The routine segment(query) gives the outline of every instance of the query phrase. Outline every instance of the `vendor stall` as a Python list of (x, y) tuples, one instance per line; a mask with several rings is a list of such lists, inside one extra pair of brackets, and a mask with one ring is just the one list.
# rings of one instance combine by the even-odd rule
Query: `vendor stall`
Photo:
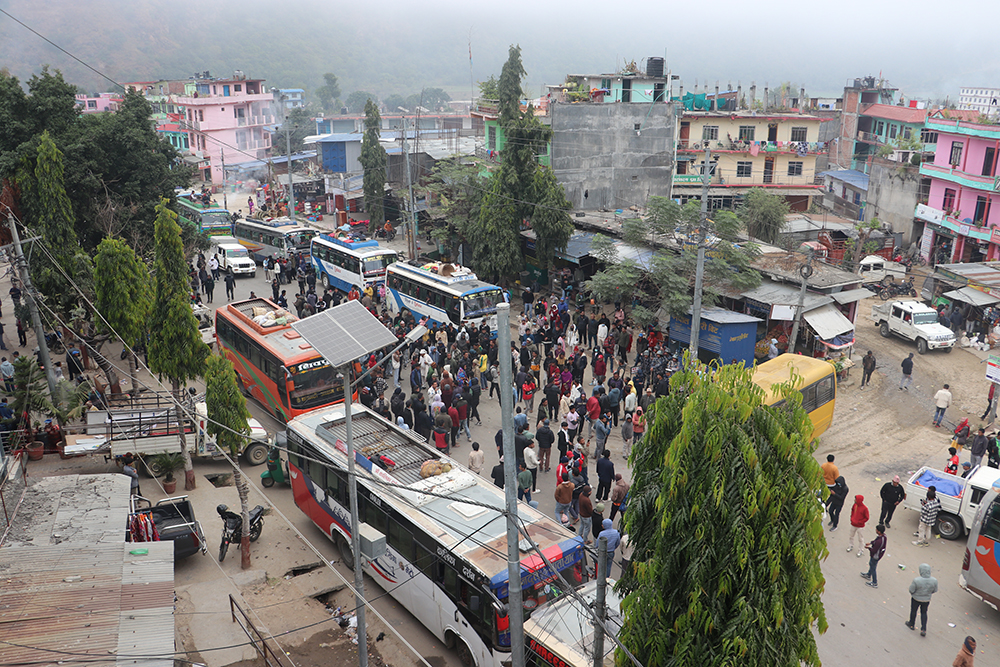
[[(724, 363), (743, 362), (749, 366), (753, 364), (757, 323), (762, 321), (755, 317), (718, 308), (706, 308), (702, 310), (699, 343), (700, 357), (704, 361), (719, 357)], [(690, 344), (691, 328), (691, 313), (681, 316), (671, 316), (669, 329), (670, 339), (685, 344)]]

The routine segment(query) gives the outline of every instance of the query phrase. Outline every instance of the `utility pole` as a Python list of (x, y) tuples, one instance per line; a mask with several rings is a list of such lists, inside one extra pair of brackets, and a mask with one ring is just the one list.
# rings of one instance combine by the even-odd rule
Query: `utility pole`
[(221, 147), (221, 159), (223, 174), (223, 186), (224, 204), (224, 208), (228, 210), (227, 191), (227, 177), (225, 167), (224, 147)]
[(345, 433), (348, 464), (349, 501), (351, 516), (351, 537), (353, 556), (354, 586), (356, 591), (356, 608), (359, 667), (368, 667), (365, 607), (364, 578), (360, 540), (356, 469), (352, 425), (352, 396), (351, 371), (352, 361), (342, 367), (345, 417)]
[(804, 304), (808, 278), (812, 275), (813, 271), (812, 263), (813, 261), (813, 249), (809, 249), (807, 263), (800, 267), (799, 272), (802, 278), (800, 288), (794, 322), (787, 351), (789, 353), (794, 353)]
[(594, 615), (594, 642), (593, 646), (594, 656), (594, 667), (604, 667), (604, 627), (606, 604), (607, 577), (608, 573), (607, 562), (608, 538), (605, 536), (598, 539), (597, 585)]
[(30, 280), (27, 264), (24, 257), (18, 232), (12, 212), (8, 212), (8, 223), (11, 233), (17, 266), (23, 287), (23, 292), (35, 332), (39, 348), (39, 355), (40, 361), (44, 368), (50, 395), (54, 398), (56, 394), (56, 380), (53, 366), (50, 360), (48, 347), (36, 302), (34, 296), (34, 290)]
[(706, 142), (703, 170), (701, 210), (697, 251), (697, 261), (691, 323), (690, 344), (690, 357), (692, 361), (698, 361), (704, 271), (706, 239), (708, 223), (708, 208), (709, 186), (711, 175), (711, 168), (710, 164), (711, 150), (707, 140)]
[(507, 527), (506, 531), (508, 559), (508, 608), (511, 643), (511, 667), (525, 667), (525, 660), (523, 626), (523, 607), (521, 581), (517, 499), (516, 458), (514, 439), (512, 379), (512, 361), (510, 349), (510, 303), (499, 303), (497, 307), (500, 385), (503, 443), (504, 487)]
[[(289, 217), (294, 221), (296, 216), (295, 209), (295, 199), (292, 172), (291, 147), (290, 144), (290, 128), (288, 120), (288, 116), (287, 107), (285, 107), (285, 116), (284, 120), (286, 140), (287, 170), (288, 174), (289, 196)], [(282, 96), (282, 101), (284, 104), (285, 96)]]
[(406, 160), (406, 167), (408, 184), (409, 207), (411, 218), (411, 235), (409, 251), (411, 260), (417, 259), (417, 226), (418, 224), (413, 193), (410, 157), (408, 149), (406, 134), (406, 117), (402, 116), (402, 147)]

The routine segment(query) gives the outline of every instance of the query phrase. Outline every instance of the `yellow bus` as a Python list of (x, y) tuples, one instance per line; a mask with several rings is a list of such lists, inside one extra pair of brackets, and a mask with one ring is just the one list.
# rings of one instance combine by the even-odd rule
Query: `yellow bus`
[(780, 405), (784, 401), (774, 386), (790, 381), (792, 369), (801, 378), (800, 392), (803, 397), (802, 406), (809, 415), (813, 425), (812, 437), (816, 438), (824, 433), (832, 423), (836, 394), (836, 382), (835, 367), (825, 360), (792, 354), (782, 354), (774, 359), (755, 366), (753, 373), (753, 381), (765, 391), (764, 405)]

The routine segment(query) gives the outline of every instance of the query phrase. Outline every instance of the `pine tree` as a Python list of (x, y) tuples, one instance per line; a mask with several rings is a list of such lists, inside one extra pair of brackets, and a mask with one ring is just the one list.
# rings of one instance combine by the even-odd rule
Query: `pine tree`
[[(228, 450), (234, 462), (237, 462), (240, 451), (250, 433), (248, 421), (251, 415), (246, 405), (246, 401), (239, 389), (234, 369), (230, 361), (221, 355), (212, 355), (207, 358), (205, 374), (207, 415), (209, 420), (207, 428), (208, 433), (216, 438), (216, 443), (221, 449)], [(238, 465), (234, 465), (234, 480), (240, 500), (243, 523), (241, 546), (241, 569), (250, 569), (250, 558), (248, 493), (247, 482)]]
[(555, 252), (565, 250), (566, 245), (575, 230), (569, 212), (572, 206), (566, 199), (563, 188), (557, 181), (551, 169), (540, 166), (535, 171), (534, 195), (533, 199), (537, 204), (531, 217), (531, 226), (536, 235), (536, 256), (542, 268), (548, 268), (555, 256)]
[[(819, 564), (827, 554), (822, 522), (822, 474), (813, 454), (812, 427), (798, 391), (786, 386), (783, 407), (764, 407), (762, 392), (742, 364), (708, 368), (693, 363), (671, 378), (672, 393), (658, 400), (647, 413), (646, 435), (632, 450), (633, 479), (624, 526), (634, 548), (629, 568), (619, 582), (624, 622), (618, 638), (642, 664), (664, 667), (722, 667), (731, 665), (820, 666), (813, 629), (825, 632), (827, 624), (821, 598), (825, 582)], [(631, 663), (619, 653), (616, 664), (622, 667)]]
[[(178, 215), (167, 207), (169, 202), (164, 198), (156, 208), (154, 277), (155, 293), (150, 321), (150, 335), (148, 361), (152, 372), (165, 376), (170, 380), (175, 400), (180, 404), (183, 399), (181, 385), (202, 374), (209, 349), (202, 340), (190, 302), (190, 287), (188, 266), (183, 253), (180, 228), (176, 221)], [(194, 489), (196, 485), (192, 462), (183, 427), (179, 431), (185, 467), (185, 490)], [(184, 422), (178, 407), (179, 425)]]
[(363, 137), (359, 161), (364, 170), (363, 179), (363, 188), (365, 209), (369, 216), (369, 233), (373, 234), (376, 229), (384, 224), (384, 216), (383, 203), (385, 195), (387, 156), (385, 150), (380, 143), (381, 119), (377, 104), (369, 98), (365, 104), (365, 131)]
[[(120, 337), (124, 345), (134, 350), (145, 345), (149, 330), (150, 315), (152, 304), (152, 288), (151, 279), (146, 265), (140, 261), (132, 248), (119, 239), (106, 238), (100, 244), (95, 258), (94, 283), (97, 310), (103, 316), (98, 321), (98, 330), (111, 332)], [(136, 355), (128, 354), (132, 391), (137, 392)]]

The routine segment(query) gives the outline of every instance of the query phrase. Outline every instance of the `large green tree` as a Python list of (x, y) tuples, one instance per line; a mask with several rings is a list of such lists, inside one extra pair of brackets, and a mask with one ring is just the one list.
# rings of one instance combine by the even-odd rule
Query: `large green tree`
[(365, 104), (365, 128), (359, 161), (364, 170), (363, 179), (363, 188), (365, 209), (369, 216), (369, 232), (372, 233), (384, 223), (384, 205), (387, 159), (386, 150), (380, 145), (381, 118), (377, 104), (370, 99)]
[[(203, 341), (190, 302), (189, 268), (184, 258), (180, 226), (176, 223), (177, 215), (168, 208), (168, 201), (163, 198), (156, 208), (157, 216), (155, 223), (155, 260), (153, 268), (155, 293), (150, 321), (150, 334), (148, 360), (151, 371), (170, 380), (175, 400), (179, 405), (183, 401), (182, 390), (183, 384), (202, 375), (209, 350)], [(194, 489), (196, 485), (192, 462), (183, 427), (179, 431), (185, 470), (185, 489)], [(179, 423), (185, 422), (178, 407)]]
[(570, 215), (571, 205), (567, 200), (562, 186), (558, 183), (552, 170), (540, 165), (536, 172), (534, 186), (535, 190), (533, 199), (536, 203), (531, 218), (531, 225), (536, 235), (536, 256), (543, 269), (551, 266), (556, 251), (564, 250), (568, 241), (575, 230)]
[(763, 188), (751, 188), (746, 195), (743, 202), (736, 211), (751, 238), (772, 244), (777, 242), (786, 222), (785, 217), (789, 212), (789, 205), (783, 196), (769, 192)]
[[(629, 246), (646, 251), (645, 259), (622, 258), (616, 241), (602, 235), (595, 237), (593, 253), (603, 267), (585, 285), (599, 300), (611, 302), (636, 303), (632, 310), (632, 317), (642, 326), (654, 321), (661, 309), (668, 314), (681, 315), (687, 312), (693, 301), (693, 286), (697, 263), (697, 243), (700, 221), (699, 202), (693, 201), (682, 207), (669, 198), (651, 197), (647, 205), (647, 214), (644, 218), (626, 219), (622, 226), (622, 241)], [(761, 253), (755, 243), (738, 243), (736, 235), (742, 225), (731, 211), (716, 211), (709, 220), (703, 289), (703, 305), (714, 306), (724, 292), (741, 292), (755, 288), (761, 284), (761, 276), (750, 264)]]
[(470, 240), (479, 220), (480, 210), (486, 184), (480, 176), (480, 166), (463, 158), (452, 158), (437, 161), (427, 181), (427, 189), (436, 195), (442, 214), (443, 223), (431, 233), (435, 239), (451, 249), (456, 245)]
[(247, 482), (238, 465), (240, 451), (250, 433), (248, 421), (251, 415), (246, 405), (246, 400), (240, 391), (232, 363), (222, 355), (212, 355), (207, 358), (205, 372), (207, 416), (209, 420), (207, 428), (208, 433), (216, 438), (217, 445), (224, 450), (228, 450), (234, 462), (234, 480), (240, 500), (243, 523), (241, 546), (241, 569), (250, 569), (249, 512)]
[[(812, 427), (798, 391), (786, 387), (785, 406), (764, 407), (762, 390), (752, 382), (751, 371), (735, 364), (709, 370), (692, 363), (670, 380), (674, 391), (657, 401), (647, 415), (646, 435), (632, 450), (633, 482), (624, 524), (634, 548), (630, 566), (616, 586), (623, 595), (621, 641), (641, 664), (662, 667), (725, 667), (736, 665), (795, 667), (820, 665), (813, 629), (825, 632), (827, 624), (821, 598), (825, 582), (819, 564), (827, 554), (819, 496), (824, 490), (821, 471), (813, 456)], [(630, 664), (624, 655), (615, 656), (620, 667)]]
[[(98, 332), (114, 334), (119, 337), (128, 349), (135, 350), (145, 345), (149, 331), (149, 324), (152, 305), (152, 284), (147, 266), (141, 261), (130, 246), (118, 239), (105, 238), (98, 247), (94, 263), (94, 287), (96, 307), (101, 316), (97, 323)], [(128, 354), (132, 393), (138, 391), (136, 354)]]
[(325, 112), (330, 113), (337, 113), (337, 103), (341, 94), (338, 78), (335, 74), (329, 72), (324, 74), (324, 84), (315, 90), (314, 95)]
[(377, 109), (379, 106), (379, 100), (377, 96), (371, 93), (364, 91), (354, 91), (344, 100), (344, 104), (348, 109), (350, 113), (367, 113), (367, 106), (369, 102), (373, 103)]

